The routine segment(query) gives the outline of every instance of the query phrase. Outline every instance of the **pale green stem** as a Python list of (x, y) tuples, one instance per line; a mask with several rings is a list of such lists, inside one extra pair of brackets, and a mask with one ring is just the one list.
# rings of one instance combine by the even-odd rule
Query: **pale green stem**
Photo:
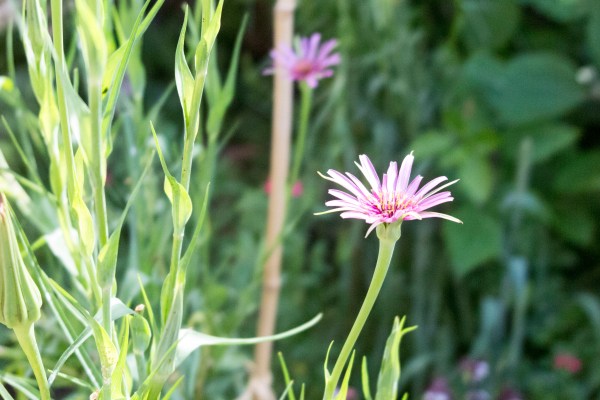
[[(101, 126), (102, 111), (101, 100), (101, 89), (99, 85), (91, 84), (89, 89), (90, 93), (89, 97), (91, 116), (91, 132), (95, 150), (91, 156), (92, 160), (90, 164), (95, 168), (91, 173), (93, 177), (91, 180), (93, 187), (96, 222), (100, 249), (103, 248), (108, 241), (108, 224), (104, 186), (103, 178), (104, 172), (102, 171), (103, 149)], [(112, 283), (112, 277), (108, 287), (102, 289), (102, 302), (103, 326), (110, 338), (112, 335), (111, 301)]]
[(35, 336), (33, 323), (28, 325), (13, 327), (13, 330), (20, 345), (28, 360), (37, 381), (40, 393), (40, 400), (51, 400), (49, 388), (45, 371)]
[[(72, 141), (71, 134), (69, 130), (69, 119), (65, 94), (63, 87), (63, 76), (67, 76), (64, 57), (63, 40), (62, 0), (51, 0), (52, 31), (54, 48), (57, 57), (55, 65), (56, 73), (56, 89), (58, 106), (59, 112), (63, 151), (66, 156), (67, 180), (67, 197), (74, 192), (75, 176), (75, 170), (73, 149), (71, 145)], [(75, 249), (75, 244), (71, 242), (70, 230), (72, 225), (68, 206), (67, 202), (60, 200), (61, 193), (56, 193), (62, 216), (63, 223), (62, 227), (66, 241), (70, 244), (70, 249)], [(92, 274), (88, 273), (89, 277), (89, 283), (96, 301), (100, 300), (99, 288)], [(81, 260), (80, 265), (87, 262), (86, 260)]]
[(395, 246), (396, 240), (389, 238), (380, 238), (379, 247), (379, 253), (374, 273), (368, 290), (362, 305), (349, 334), (344, 344), (330, 376), (326, 383), (325, 391), (323, 400), (332, 400), (340, 377), (351, 353), (377, 298), (387, 273)]
[(298, 127), (297, 139), (295, 145), (292, 169), (291, 169), (289, 185), (290, 185), (289, 191), (290, 193), (299, 176), (303, 158), (310, 114), (312, 102), (312, 96), (313, 90), (305, 83), (300, 84), (301, 94), (301, 106)]

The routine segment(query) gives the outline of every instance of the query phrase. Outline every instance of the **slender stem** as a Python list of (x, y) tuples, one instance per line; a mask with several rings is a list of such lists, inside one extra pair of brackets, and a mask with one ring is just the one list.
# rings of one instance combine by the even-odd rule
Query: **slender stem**
[[(274, 81), (270, 165), (270, 171), (271, 191), (269, 199), (265, 248), (270, 252), (264, 263), (262, 292), (257, 331), (258, 336), (267, 336), (272, 334), (275, 329), (278, 301), (281, 282), (280, 274), (282, 254), (283, 250), (280, 240), (285, 218), (286, 186), (288, 176), (290, 147), (292, 126), (293, 92), (293, 84), (280, 68), (276, 68)], [(271, 388), (271, 374), (272, 342), (265, 342), (257, 345), (255, 349), (254, 362), (249, 389), (251, 393), (252, 398), (263, 399), (275, 398)], [(277, 0), (274, 11), (274, 26), (275, 30), (274, 47), (291, 46), (293, 33), (294, 11), (296, 4), (295, 0)]]
[(106, 203), (103, 178), (104, 174), (103, 168), (104, 146), (102, 138), (101, 123), (103, 112), (102, 113), (101, 85), (94, 83), (89, 85), (89, 98), (91, 117), (91, 132), (95, 150), (91, 156), (92, 160), (91, 165), (95, 168), (92, 172), (93, 179), (90, 180), (94, 186), (93, 190), (94, 194), (94, 201), (97, 227), (100, 249), (108, 242), (108, 222), (106, 208)]
[(308, 124), (312, 102), (312, 96), (313, 90), (305, 83), (300, 84), (301, 92), (301, 105), (300, 116), (298, 124), (298, 131), (294, 151), (293, 163), (291, 171), (289, 184), (291, 189), (298, 179), (304, 154), (305, 145), (308, 128)]
[(373, 277), (366, 295), (357, 317), (345, 342), (331, 374), (326, 384), (323, 400), (332, 400), (337, 384), (358, 337), (363, 328), (377, 298), (388, 270), (395, 246), (396, 240), (385, 238), (380, 238), (379, 247), (379, 253)]
[(51, 400), (49, 388), (45, 371), (35, 336), (34, 329), (34, 324), (14, 327), (13, 329), (17, 339), (27, 358), (37, 381), (40, 393), (40, 400)]

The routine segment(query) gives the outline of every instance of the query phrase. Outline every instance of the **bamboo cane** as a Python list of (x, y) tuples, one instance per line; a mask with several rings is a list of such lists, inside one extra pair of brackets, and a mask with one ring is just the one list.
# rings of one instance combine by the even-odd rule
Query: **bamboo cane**
[[(283, 248), (281, 242), (281, 237), (285, 216), (287, 183), (290, 155), (293, 107), (293, 84), (285, 72), (275, 66), (273, 101), (270, 175), (271, 189), (269, 198), (265, 247), (267, 254), (264, 266), (262, 294), (257, 333), (258, 337), (272, 335), (275, 329), (277, 309), (281, 283), (280, 273)], [(272, 387), (271, 363), (273, 347), (271, 341), (256, 345), (255, 356), (248, 387), (240, 399), (267, 400), (276, 399)], [(274, 9), (274, 47), (292, 46), (294, 15), (296, 0), (278, 0)]]

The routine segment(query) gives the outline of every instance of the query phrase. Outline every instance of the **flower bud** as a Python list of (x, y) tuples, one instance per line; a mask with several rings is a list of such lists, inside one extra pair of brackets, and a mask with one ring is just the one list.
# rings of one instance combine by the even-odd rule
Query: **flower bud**
[(39, 319), (42, 300), (40, 292), (26, 267), (20, 252), (16, 235), (15, 228), (6, 196), (0, 192), (0, 322), (11, 329), (31, 325)]

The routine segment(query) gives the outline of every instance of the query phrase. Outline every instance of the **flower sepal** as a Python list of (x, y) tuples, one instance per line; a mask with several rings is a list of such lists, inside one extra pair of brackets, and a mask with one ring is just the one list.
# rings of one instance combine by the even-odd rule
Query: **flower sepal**
[(401, 236), (401, 225), (403, 220), (401, 219), (391, 223), (384, 223), (377, 225), (376, 229), (376, 233), (379, 240), (383, 240), (395, 242), (399, 240)]

